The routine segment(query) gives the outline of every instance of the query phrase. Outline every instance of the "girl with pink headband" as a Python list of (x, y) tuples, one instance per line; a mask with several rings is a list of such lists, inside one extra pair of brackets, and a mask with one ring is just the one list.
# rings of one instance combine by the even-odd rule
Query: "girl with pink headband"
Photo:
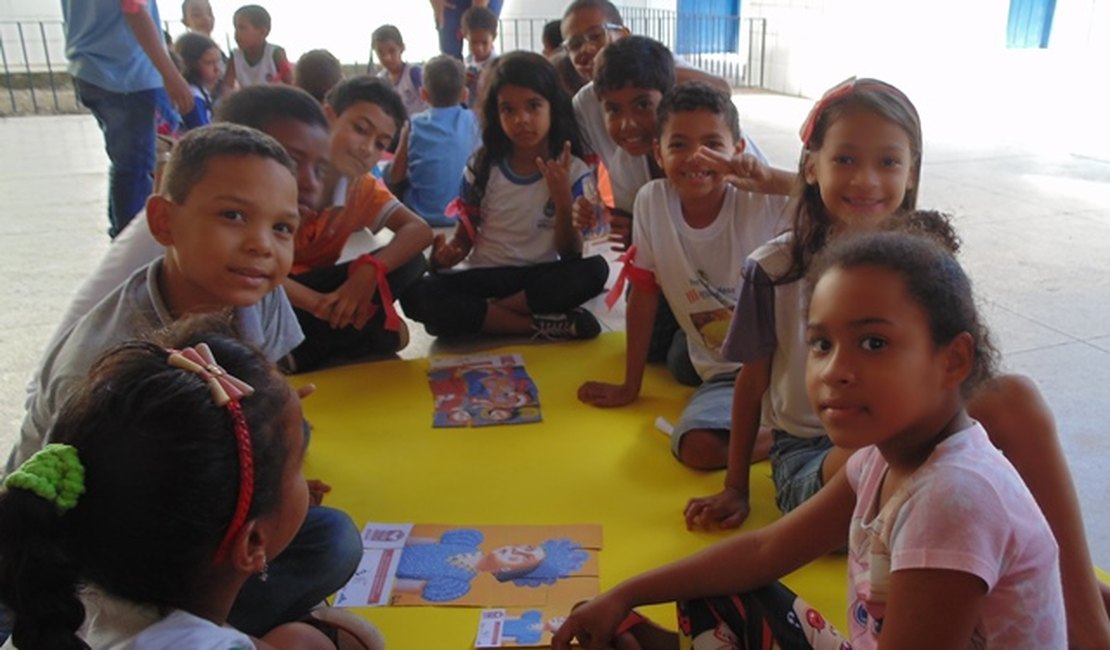
[[(849, 231), (870, 229), (904, 220), (917, 205), (923, 148), (921, 122), (914, 105), (900, 89), (877, 79), (851, 78), (830, 89), (814, 106), (800, 130), (803, 145), (794, 193), (796, 209), (792, 229), (754, 252), (740, 274), (737, 305), (722, 354), (744, 364), (735, 386), (728, 468), (722, 492), (689, 500), (684, 513), (688, 528), (737, 527), (748, 517), (749, 465), (761, 420), (772, 428), (772, 471), (779, 509), (788, 513), (810, 497), (838, 473), (852, 452), (832, 445), (805, 394), (804, 369), (809, 350), (805, 334), (806, 276), (815, 257), (830, 243)], [(1110, 648), (1110, 620), (1092, 563), (1076, 496), (1050, 410), (1033, 381), (1025, 377), (1002, 374), (993, 376), (967, 399), (968, 414), (983, 425), (992, 441), (1016, 467), (1046, 517), (1060, 548), (1060, 567), (1068, 616), (1069, 645), (1086, 648)]]
[[(91, 370), (88, 381), (60, 412), (50, 443), (6, 478), (0, 497), (0, 601), (13, 609), (15, 624), (10, 642), (17, 648), (148, 647), (333, 649), (333, 641), (314, 625), (299, 622), (282, 624), (255, 640), (227, 625), (227, 615), (241, 587), (252, 575), (266, 576), (268, 562), (284, 550), (304, 521), (309, 499), (302, 468), (306, 442), (299, 396), (259, 352), (217, 329), (178, 334), (168, 348), (145, 342), (126, 343), (105, 354)], [(381, 638), (364, 622), (359, 631), (373, 648)]]

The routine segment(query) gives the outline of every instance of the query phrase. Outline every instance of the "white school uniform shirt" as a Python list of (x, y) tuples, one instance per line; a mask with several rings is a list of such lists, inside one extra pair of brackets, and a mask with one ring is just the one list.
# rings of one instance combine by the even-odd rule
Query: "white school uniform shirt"
[[(524, 266), (559, 260), (554, 238), (555, 211), (546, 182), (539, 172), (529, 177), (522, 177), (513, 173), (504, 160), (491, 169), (488, 183), (479, 209), (480, 219), (476, 242), (468, 257), (457, 269)], [(580, 158), (572, 157), (569, 176), (571, 180), (572, 196), (581, 196), (583, 182), (592, 176), (592, 171)], [(459, 195), (466, 196), (474, 178), (469, 166), (464, 174), (463, 187)]]
[(256, 65), (252, 66), (246, 61), (241, 49), (237, 48), (233, 50), (232, 57), (234, 62), (236, 83), (242, 88), (257, 85), (263, 85), (280, 80), (280, 76), (274, 59), (275, 45), (266, 42), (261, 59)]
[(422, 79), (422, 69), (406, 63), (403, 68), (399, 81), (394, 84), (388, 70), (384, 68), (378, 73), (379, 77), (389, 81), (400, 96), (408, 117), (424, 111), (429, 108), (428, 104), (421, 98), (420, 89), (413, 80), (413, 75), (416, 74), (417, 78)]
[(703, 381), (726, 372), (735, 372), (740, 364), (725, 359), (720, 352), (735, 306), (736, 274), (746, 258), (761, 245), (786, 227), (784, 216), (787, 200), (784, 196), (749, 193), (726, 183), (726, 195), (719, 214), (709, 226), (699, 229), (692, 228), (684, 219), (679, 197), (670, 181), (660, 178), (645, 185), (636, 198), (633, 215), (633, 241), (637, 250), (634, 263), (639, 268), (652, 271), (679, 324), (687, 335), (691, 361)]

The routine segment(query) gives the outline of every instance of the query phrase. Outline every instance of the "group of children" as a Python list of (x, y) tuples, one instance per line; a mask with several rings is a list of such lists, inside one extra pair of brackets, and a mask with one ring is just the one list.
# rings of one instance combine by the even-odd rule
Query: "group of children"
[[(319, 100), (291, 86), (262, 84), (230, 93), (218, 105), (215, 124), (185, 134), (173, 151), (160, 187), (76, 295), (29, 390), (28, 412), (0, 494), (0, 600), (14, 611), (14, 647), (104, 647), (329, 647), (345, 638), (380, 645), (373, 629), (317, 605), (350, 577), (362, 547), (351, 517), (319, 504), (328, 487), (300, 474), (309, 435), (296, 394), (276, 374), (402, 348), (408, 335), (393, 300), (433, 335), (531, 332), (550, 338), (591, 338), (601, 327), (582, 303), (601, 292), (609, 274), (604, 257), (584, 254), (583, 232), (606, 220), (624, 262), (609, 303), (628, 287), (626, 364), (622, 383), (585, 382), (577, 393), (584, 403), (613, 408), (636, 400), (648, 361), (665, 362), (677, 381), (698, 386), (671, 436), (674, 455), (691, 468), (728, 468), (722, 492), (688, 502), (688, 527), (738, 527), (748, 514), (749, 463), (769, 453), (782, 519), (764, 529), (737, 535), (690, 558), (631, 579), (573, 611), (553, 641), (561, 649), (577, 638), (585, 647), (678, 648), (681, 640), (633, 611), (640, 604), (678, 600), (680, 632), (695, 647), (940, 647), (1107, 648), (1110, 629), (1050, 413), (1029, 380), (995, 373), (993, 349), (955, 255), (959, 242), (944, 215), (915, 210), (922, 158), (922, 129), (912, 102), (893, 85), (853, 78), (825, 93), (801, 128), (802, 154), (796, 173), (772, 168), (741, 130), (735, 105), (716, 79), (675, 60), (661, 43), (630, 35), (608, 0), (574, 0), (561, 23), (564, 53), (587, 82), (571, 100), (550, 60), (529, 52), (501, 54), (485, 71), (472, 114), (464, 65), (445, 56), (426, 63), (417, 96), (432, 107), (412, 115), (394, 85), (415, 80), (396, 52), (397, 76), (381, 53), (391, 34), (375, 31), (375, 46), (390, 79), (365, 76), (340, 81)], [(824, 553), (849, 548), (850, 638), (841, 638), (777, 579)], [(399, 147), (385, 178), (396, 185), (427, 165), (440, 180), (433, 203), (451, 194), (450, 206), (431, 216), (453, 218), (454, 232), (435, 235), (424, 218), (392, 193), (372, 171), (400, 133)], [(425, 143), (473, 133), (478, 147), (453, 174)], [(391, 230), (389, 244), (339, 263), (352, 232)], [(601, 161), (611, 178), (613, 206), (596, 205), (588, 151)]]

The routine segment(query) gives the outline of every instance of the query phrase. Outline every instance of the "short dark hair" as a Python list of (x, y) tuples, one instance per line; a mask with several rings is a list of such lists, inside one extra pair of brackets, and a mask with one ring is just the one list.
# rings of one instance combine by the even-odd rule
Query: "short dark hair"
[(215, 121), (238, 124), (265, 131), (270, 123), (276, 120), (292, 119), (328, 131), (329, 125), (320, 103), (305, 91), (299, 88), (282, 84), (263, 84), (244, 88), (228, 96), (219, 103), (216, 110)]
[(239, 157), (246, 156), (257, 156), (274, 160), (288, 169), (296, 177), (295, 166), (285, 149), (272, 137), (256, 129), (235, 124), (221, 123), (190, 130), (174, 146), (163, 176), (163, 193), (177, 204), (186, 202), (191, 189), (206, 175), (208, 162), (215, 158), (227, 156)]
[(741, 132), (737, 109), (730, 96), (721, 90), (700, 82), (687, 82), (675, 86), (663, 96), (658, 107), (657, 136), (661, 137), (664, 129), (673, 113), (707, 110), (722, 117), (736, 143), (741, 141)]
[(367, 102), (377, 105), (388, 115), (393, 118), (397, 129), (401, 128), (408, 116), (400, 96), (388, 80), (370, 75), (360, 75), (342, 81), (330, 90), (325, 97), (325, 103), (330, 106), (336, 115), (340, 115), (356, 102)]
[(382, 42), (393, 42), (402, 48), (405, 46), (400, 30), (395, 26), (388, 23), (377, 28), (372, 32), (371, 47), (373, 48)]
[(303, 89), (315, 98), (318, 102), (323, 103), (326, 93), (343, 78), (342, 66), (337, 58), (326, 49), (314, 49), (303, 54), (298, 60), (294, 68), (294, 85)]
[(617, 90), (630, 86), (640, 88), (657, 90), (661, 93), (665, 93), (674, 87), (676, 82), (674, 61), (671, 53), (663, 44), (648, 37), (632, 35), (619, 40), (605, 47), (599, 54), (595, 65), (594, 90), (599, 97), (606, 92)]
[(478, 30), (483, 30), (496, 34), (498, 30), (498, 16), (486, 7), (476, 6), (472, 6), (464, 12), (460, 20), (461, 28), (464, 34), (468, 34), (473, 31)]
[(617, 7), (609, 0), (574, 0), (567, 8), (562, 16), (565, 18), (580, 10), (591, 9), (600, 9), (608, 22), (622, 26), (624, 25), (623, 19)]
[(561, 33), (561, 20), (552, 20), (545, 23), (542, 34), (542, 41), (545, 48), (553, 50), (559, 48), (563, 41)]
[(245, 5), (236, 10), (233, 15), (233, 21), (240, 16), (245, 17), (254, 27), (268, 31), (272, 28), (272, 20), (268, 11), (260, 5), (254, 4), (249, 5)]
[[(926, 317), (934, 345), (945, 345), (964, 332), (970, 333), (976, 344), (972, 370), (960, 388), (965, 399), (980, 385), (995, 375), (998, 353), (992, 343), (989, 332), (977, 310), (970, 280), (942, 239), (919, 228), (922, 219), (910, 218), (904, 221), (910, 230), (892, 229), (837, 238), (816, 256), (809, 272), (809, 286), (813, 288), (824, 274), (835, 268), (851, 269), (866, 266), (872, 266), (892, 271), (902, 277), (911, 300), (920, 306)], [(925, 215), (924, 221), (935, 224), (935, 214)]]
[(287, 385), (261, 353), (237, 339), (229, 324), (219, 329), (201, 329), (153, 342), (128, 342), (109, 351), (96, 362), (82, 386), (63, 407), (52, 430), (52, 441), (73, 446), (84, 472), (84, 491), (73, 508), (61, 513), (54, 504), (23, 488), (0, 491), (0, 600), (14, 609), (13, 641), (26, 648), (87, 648), (75, 635), (85, 618), (78, 592), (82, 584), (94, 584), (117, 597), (161, 609), (186, 608), (201, 590), (219, 543), (231, 523), (238, 495), (240, 470), (236, 438), (228, 409), (215, 404), (209, 386), (199, 375), (169, 365), (167, 347), (182, 349), (205, 341), (221, 367), (252, 386), (255, 392), (241, 401), (253, 457), (254, 491), (248, 517), (252, 520), (274, 512), (280, 506), (282, 479), (291, 455), (282, 417), (292, 397)]
[(423, 67), (423, 86), (427, 92), (430, 104), (435, 107), (446, 107), (460, 103), (462, 91), (465, 86), (465, 69), (463, 63), (457, 59), (448, 55), (439, 55), (427, 61)]

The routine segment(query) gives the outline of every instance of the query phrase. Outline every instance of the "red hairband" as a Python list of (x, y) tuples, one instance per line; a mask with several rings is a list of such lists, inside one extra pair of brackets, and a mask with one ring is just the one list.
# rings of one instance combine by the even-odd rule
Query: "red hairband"
[(197, 374), (207, 383), (217, 406), (225, 406), (231, 414), (240, 468), (239, 492), (232, 520), (215, 554), (215, 560), (220, 561), (228, 552), (231, 542), (245, 523), (253, 497), (254, 476), (250, 432), (240, 404), (241, 398), (253, 394), (254, 388), (228, 373), (217, 364), (209, 347), (204, 343), (199, 343), (194, 347), (169, 351), (168, 363), (172, 366)]
[(799, 132), (803, 145), (808, 148), (817, 121), (830, 104), (850, 94), (859, 88), (870, 87), (887, 93), (896, 96), (909, 105), (909, 100), (900, 90), (886, 83), (868, 79), (860, 80), (853, 76), (830, 89), (822, 96), (810, 111)]

